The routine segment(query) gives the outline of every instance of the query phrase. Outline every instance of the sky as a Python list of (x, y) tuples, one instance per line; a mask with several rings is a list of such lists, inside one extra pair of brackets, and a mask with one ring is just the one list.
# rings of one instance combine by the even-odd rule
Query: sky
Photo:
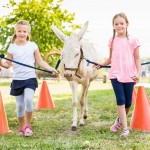
[[(110, 37), (111, 37), (113, 32), (112, 21), (113, 16), (117, 13), (123, 12), (127, 15), (129, 22), (128, 33), (133, 36), (138, 38), (141, 44), (140, 51), (141, 58), (148, 57), (150, 57), (150, 12), (149, 1), (147, 0), (64, 0), (62, 4), (62, 9), (66, 9), (71, 13), (75, 13), (75, 19), (74, 23), (79, 24), (83, 24), (87, 21), (89, 21), (88, 32), (85, 33), (84, 37), (90, 40), (94, 45), (96, 49), (99, 53), (100, 58), (106, 58), (109, 56), (108, 41)], [(10, 11), (2, 8), (1, 9), (1, 5), (3, 5), (9, 0), (0, 0), (0, 16), (9, 12)]]

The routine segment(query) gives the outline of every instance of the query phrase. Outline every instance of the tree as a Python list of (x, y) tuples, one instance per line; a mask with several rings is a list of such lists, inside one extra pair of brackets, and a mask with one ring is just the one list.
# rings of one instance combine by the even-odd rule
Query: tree
[[(31, 41), (32, 41), (36, 42), (38, 46), (42, 56), (47, 55), (45, 54), (56, 49), (59, 50), (61, 49), (63, 43), (56, 37), (51, 28), (53, 24), (57, 26), (66, 34), (68, 34), (74, 30), (80, 27), (80, 25), (76, 25), (72, 23), (75, 18), (75, 14), (74, 13), (70, 13), (66, 10), (62, 10), (61, 8), (61, 4), (64, 0), (57, 0), (57, 2), (53, 0), (22, 0), (22, 2), (18, 3), (15, 2), (15, 0), (10, 0), (10, 4), (3, 6), (13, 10), (10, 14), (1, 18), (0, 19), (0, 43), (2, 47), (1, 49), (1, 53), (6, 53), (6, 49), (7, 49), (11, 41), (10, 39), (14, 32), (14, 26), (18, 20), (26, 20), (30, 23), (32, 28), (31, 33), (31, 38), (30, 36)], [(53, 66), (58, 58), (58, 56), (51, 59), (54, 61), (48, 62), (48, 63)], [(69, 30), (67, 31), (64, 30)]]

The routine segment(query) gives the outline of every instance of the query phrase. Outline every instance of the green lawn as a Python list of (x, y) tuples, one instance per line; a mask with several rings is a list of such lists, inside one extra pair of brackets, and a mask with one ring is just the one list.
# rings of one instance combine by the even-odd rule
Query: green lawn
[[(15, 101), (13, 97), (7, 100), (3, 97), (4, 104), (7, 115), (8, 123), (10, 128), (15, 133), (11, 134), (6, 134), (0, 135), (0, 150), (80, 150), (84, 149), (89, 150), (146, 150), (150, 149), (150, 133), (139, 131), (133, 131), (129, 137), (125, 138), (120, 138), (120, 132), (116, 134), (110, 133), (110, 127), (114, 122), (117, 116), (117, 112), (116, 107), (114, 95), (112, 90), (96, 90), (92, 91), (89, 91), (89, 98), (88, 102), (89, 106), (89, 117), (85, 121), (85, 125), (83, 128), (78, 125), (78, 129), (76, 132), (71, 131), (72, 113), (71, 94), (53, 94), (53, 100), (56, 106), (57, 107), (51, 110), (46, 110), (34, 111), (34, 117), (32, 121), (32, 126), (34, 134), (32, 137), (17, 137), (18, 124), (15, 109)], [(130, 123), (133, 107), (133, 105), (130, 112), (128, 119), (128, 124)], [(150, 89), (145, 89), (150, 97)], [(80, 109), (78, 106), (78, 116), (80, 113)], [(36, 95), (34, 99), (37, 99)], [(36, 101), (34, 101), (35, 106)]]

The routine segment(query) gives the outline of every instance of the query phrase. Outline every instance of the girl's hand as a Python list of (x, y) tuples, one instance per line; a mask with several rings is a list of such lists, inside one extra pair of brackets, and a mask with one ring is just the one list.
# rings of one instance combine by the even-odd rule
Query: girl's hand
[(97, 70), (101, 68), (101, 65), (93, 65), (93, 68), (94, 66)]
[(57, 70), (53, 69), (50, 71), (52, 71), (52, 75), (58, 76), (58, 74)]
[(138, 73), (136, 75), (132, 77), (133, 81), (137, 83), (139, 82), (140, 76)]

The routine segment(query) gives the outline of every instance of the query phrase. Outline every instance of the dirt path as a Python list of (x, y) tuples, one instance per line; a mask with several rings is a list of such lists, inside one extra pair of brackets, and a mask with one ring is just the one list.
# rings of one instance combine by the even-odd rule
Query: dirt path
[[(69, 83), (67, 81), (63, 81), (59, 82), (54, 80), (45, 80), (48, 86), (49, 91), (51, 95), (66, 93), (71, 93), (71, 91)], [(110, 89), (112, 88), (110, 83), (102, 83), (102, 81), (95, 81), (91, 82), (91, 86), (90, 84), (89, 90), (103, 90)], [(0, 86), (0, 91), (3, 97), (5, 97), (5, 98), (10, 96), (9, 94), (10, 90), (10, 87), (8, 86)], [(41, 91), (41, 87), (43, 80), (39, 80), (38, 83), (39, 83), (39, 87), (36, 89), (35, 96), (38, 96), (40, 91)], [(81, 90), (81, 86), (79, 84), (78, 91), (80, 91)], [(0, 82), (4, 82), (5, 81), (6, 83), (6, 80), (2, 80), (2, 78)]]

